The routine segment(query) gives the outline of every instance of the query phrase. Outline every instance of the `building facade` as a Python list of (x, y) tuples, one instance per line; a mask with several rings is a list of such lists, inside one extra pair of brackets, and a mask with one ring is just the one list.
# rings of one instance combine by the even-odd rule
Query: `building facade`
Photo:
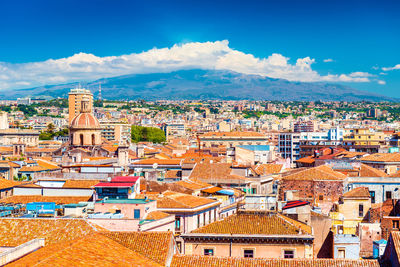
[(81, 106), (82, 106), (81, 102), (83, 98), (88, 99), (90, 107), (93, 107), (93, 95), (89, 90), (81, 88), (77, 88), (71, 90), (68, 95), (68, 99), (69, 107), (68, 109), (69, 113), (69, 124), (71, 124), (73, 118), (78, 115), (81, 111)]

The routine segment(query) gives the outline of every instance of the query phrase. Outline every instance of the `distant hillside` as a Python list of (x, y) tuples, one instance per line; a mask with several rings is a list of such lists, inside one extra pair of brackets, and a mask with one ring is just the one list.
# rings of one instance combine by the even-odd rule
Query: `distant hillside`
[[(229, 71), (201, 70), (183, 70), (167, 73), (143, 74), (136, 74), (102, 79), (87, 83), (86, 87), (92, 89), (96, 98), (98, 83), (101, 82), (103, 99), (143, 99), (147, 100), (164, 99), (214, 99), (237, 100), (241, 99), (258, 100), (301, 100), (305, 101), (320, 100), (347, 101), (392, 101), (396, 99), (381, 95), (354, 89), (343, 85), (323, 83), (290, 82), (282, 79), (275, 79), (254, 75), (247, 75)], [(26, 89), (0, 91), (0, 99), (15, 99), (19, 97), (45, 97), (49, 98), (66, 97), (70, 89), (76, 87), (77, 83), (47, 86)]]

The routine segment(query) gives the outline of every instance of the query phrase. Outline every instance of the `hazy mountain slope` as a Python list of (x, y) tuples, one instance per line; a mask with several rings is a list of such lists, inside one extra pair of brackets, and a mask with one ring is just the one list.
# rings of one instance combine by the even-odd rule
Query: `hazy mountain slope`
[[(142, 74), (128, 75), (98, 80), (82, 85), (91, 89), (97, 98), (98, 85), (101, 81), (103, 98), (110, 99), (144, 99), (148, 100), (157, 99), (232, 99), (277, 100), (333, 100), (350, 101), (369, 100), (373, 101), (394, 100), (389, 97), (364, 91), (356, 90), (346, 86), (336, 84), (292, 82), (280, 79), (275, 79), (254, 75), (248, 75), (227, 71), (201, 70), (196, 69), (192, 70), (182, 70), (169, 73)], [(18, 97), (35, 96), (58, 97), (66, 97), (70, 89), (76, 87), (77, 83), (57, 85), (6, 91), (0, 91), (0, 99), (14, 99)]]

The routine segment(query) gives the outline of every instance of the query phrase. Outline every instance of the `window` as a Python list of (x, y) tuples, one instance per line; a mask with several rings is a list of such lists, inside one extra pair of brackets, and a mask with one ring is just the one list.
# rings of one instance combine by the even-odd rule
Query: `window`
[(140, 219), (140, 209), (135, 209), (134, 212), (134, 219)]
[(180, 231), (181, 229), (181, 217), (177, 216), (175, 218), (175, 229), (176, 231)]
[(318, 199), (322, 201), (324, 198), (324, 196), (323, 195), (319, 195)]
[(385, 195), (386, 193), (386, 199), (392, 199), (392, 192), (390, 191), (386, 191)]
[(244, 258), (254, 258), (254, 250), (252, 249), (245, 249), (244, 252)]
[(394, 220), (393, 223), (393, 228), (398, 229), (399, 227), (399, 221), (398, 220)]
[(284, 258), (294, 258), (294, 250), (284, 250)]
[(375, 203), (375, 191), (370, 191), (369, 194), (370, 192), (371, 199), (371, 203)]
[(359, 217), (363, 217), (364, 213), (363, 215), (364, 212), (364, 209), (363, 204), (359, 204)]
[(207, 248), (209, 249), (204, 249), (204, 255), (207, 256), (213, 256), (214, 254), (214, 249), (211, 249)]
[(217, 210), (215, 208), (214, 210), (214, 221), (218, 220), (217, 219), (217, 212), (216, 214)]
[(180, 241), (176, 241), (176, 244), (179, 252), (181, 253), (182, 251), (182, 242)]
[(201, 227), (200, 226), (200, 214), (198, 214), (197, 217), (197, 228)]
[(203, 225), (206, 225), (206, 212), (204, 212), (203, 215)]
[(345, 248), (338, 248), (338, 253), (337, 258), (344, 259), (345, 259)]

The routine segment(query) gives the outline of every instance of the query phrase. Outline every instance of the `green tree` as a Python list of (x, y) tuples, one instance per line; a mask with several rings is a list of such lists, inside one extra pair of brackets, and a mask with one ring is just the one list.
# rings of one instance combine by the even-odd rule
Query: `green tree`
[(55, 129), (55, 125), (53, 123), (49, 123), (47, 126), (47, 132), (48, 132), (52, 134), (53, 134)]
[(166, 141), (166, 139), (164, 131), (158, 128), (152, 127), (145, 127), (133, 125), (131, 128), (131, 138), (132, 142), (136, 142), (134, 143), (145, 141), (145, 142), (162, 143)]

